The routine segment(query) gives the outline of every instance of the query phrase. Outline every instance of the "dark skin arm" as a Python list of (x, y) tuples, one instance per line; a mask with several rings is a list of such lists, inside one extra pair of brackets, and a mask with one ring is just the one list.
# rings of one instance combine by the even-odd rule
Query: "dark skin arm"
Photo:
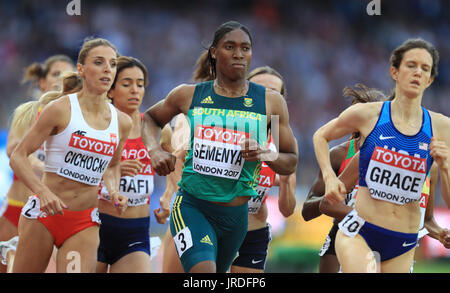
[[(275, 144), (278, 142), (277, 148), (279, 152), (274, 152), (266, 148), (261, 147), (254, 139), (246, 139), (241, 143), (242, 155), (247, 161), (265, 161), (273, 171), (280, 175), (289, 175), (295, 172), (297, 168), (298, 158), (298, 152), (296, 142), (291, 128), (289, 124), (289, 114), (286, 102), (282, 96), (278, 92), (268, 89), (266, 92), (267, 114), (268, 118), (271, 123), (270, 128)], [(274, 121), (271, 120), (273, 115)]]
[[(319, 168), (319, 172), (309, 192), (306, 200), (303, 205), (302, 211), (302, 215), (305, 221), (308, 221), (320, 216), (322, 213), (319, 208), (319, 206), (325, 192), (325, 186), (321, 171)], [(335, 147), (330, 150), (330, 157), (332, 168), (337, 175), (340, 166), (344, 158), (346, 148), (344, 143)]]
[(160, 144), (161, 128), (169, 122), (175, 116), (180, 113), (188, 114), (187, 113), (192, 100), (195, 87), (195, 85), (180, 85), (170, 92), (167, 97), (146, 110), (144, 115), (141, 133), (142, 139), (149, 152), (152, 162), (152, 167), (157, 174), (161, 176), (166, 176), (175, 170), (176, 157), (171, 153), (164, 150)]

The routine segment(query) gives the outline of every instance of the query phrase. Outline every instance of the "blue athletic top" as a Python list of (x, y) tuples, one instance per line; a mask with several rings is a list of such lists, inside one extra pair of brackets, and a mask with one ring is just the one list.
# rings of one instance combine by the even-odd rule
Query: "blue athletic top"
[(425, 179), (433, 162), (433, 158), (430, 154), (429, 147), (432, 135), (432, 130), (431, 119), (428, 111), (423, 106), (422, 126), (419, 132), (413, 136), (402, 134), (394, 125), (391, 118), (391, 101), (387, 101), (383, 103), (379, 118), (374, 128), (368, 136), (360, 149), (359, 176), (359, 186), (368, 187), (371, 195), (373, 198), (390, 202), (400, 205), (419, 200)]

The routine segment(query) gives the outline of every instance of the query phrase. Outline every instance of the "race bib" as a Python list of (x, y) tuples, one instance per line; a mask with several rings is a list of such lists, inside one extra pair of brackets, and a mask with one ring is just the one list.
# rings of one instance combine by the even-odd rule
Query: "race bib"
[(249, 133), (218, 127), (197, 125), (195, 129), (193, 147), (193, 169), (197, 172), (201, 174), (237, 180), (240, 176), (245, 161), (242, 157), (240, 143), (246, 138), (250, 137)]
[(112, 136), (110, 142), (100, 140), (72, 133), (68, 148), (65, 154), (62, 166), (58, 169), (57, 174), (63, 177), (67, 178), (90, 185), (98, 185), (114, 153), (117, 146), (116, 138)]
[(95, 223), (101, 224), (101, 220), (100, 220), (98, 208), (94, 208), (91, 213), (91, 221)]
[(344, 219), (340, 222), (339, 222), (338, 226), (341, 231), (348, 236), (353, 237), (355, 237), (358, 233), (361, 228), (364, 224), (365, 220), (360, 217), (355, 209), (354, 208), (351, 212), (346, 215)]
[(426, 168), (427, 164), (426, 159), (409, 155), (402, 152), (398, 152), (376, 146), (374, 150), (368, 168), (365, 179), (371, 195), (373, 198), (390, 202), (401, 205), (406, 204), (410, 202), (419, 200), (421, 196), (422, 187), (426, 177)]
[[(135, 176), (125, 176), (121, 177), (119, 185), (119, 192), (123, 195), (127, 196), (128, 200), (128, 206), (137, 206), (149, 204), (151, 195), (154, 189), (154, 172), (151, 164), (151, 160), (147, 150), (140, 136), (139, 138), (127, 139), (124, 144), (121, 161), (132, 160), (139, 160), (142, 165), (142, 167)], [(102, 192), (103, 199), (110, 200), (106, 188), (102, 188)]]
[(40, 209), (40, 200), (36, 195), (35, 197), (34, 195), (29, 197), (26, 203), (22, 209), (22, 210), (21, 214), (25, 217), (29, 219), (35, 219), (48, 216), (47, 215), (47, 214)]
[(255, 188), (259, 196), (252, 198), (248, 201), (248, 208), (250, 214), (257, 214), (261, 206), (268, 194), (274, 183), (276, 174), (270, 168), (265, 162), (262, 162), (260, 174), (258, 180), (258, 184)]
[[(125, 176), (120, 178), (119, 188), (119, 192), (123, 195), (127, 196), (128, 200), (128, 206), (138, 206), (142, 205), (149, 204), (150, 196), (154, 189), (154, 182), (153, 178), (154, 174), (150, 164), (144, 164), (144, 166), (136, 176)], [(100, 198), (105, 200), (110, 201), (111, 199), (106, 187), (102, 181), (100, 194)]]
[(356, 196), (358, 191), (358, 185), (356, 185), (352, 191), (346, 195), (345, 204), (350, 207), (354, 208), (356, 200)]
[(174, 236), (175, 247), (176, 246), (179, 257), (181, 257), (183, 253), (193, 246), (193, 243), (191, 233), (189, 228), (187, 226), (183, 229)]
[(269, 188), (264, 187), (260, 186), (258, 186), (257, 185), (256, 190), (259, 196), (253, 197), (248, 201), (248, 212), (251, 214), (257, 214), (261, 206), (265, 199), (268, 192)]

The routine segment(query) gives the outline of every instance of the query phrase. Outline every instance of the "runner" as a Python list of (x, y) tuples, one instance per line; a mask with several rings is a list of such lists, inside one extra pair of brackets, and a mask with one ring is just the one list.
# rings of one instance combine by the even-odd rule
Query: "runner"
[[(43, 272), (47, 266), (54, 244), (58, 247), (56, 272), (95, 272), (97, 250), (99, 241), (97, 200), (98, 186), (102, 177), (112, 197), (112, 202), (120, 211), (126, 208), (127, 198), (119, 193), (120, 172), (119, 165), (124, 143), (131, 129), (131, 119), (125, 114), (117, 110), (107, 102), (106, 95), (115, 77), (116, 71), (117, 49), (106, 39), (93, 39), (85, 41), (78, 57), (77, 70), (83, 84), (81, 91), (60, 98), (47, 106), (14, 151), (11, 157), (10, 164), (14, 172), (35, 195), (30, 196), (22, 211), (19, 223), (19, 239), (13, 272)], [(45, 142), (47, 156), (42, 181), (34, 174), (26, 158)]]
[[(309, 221), (323, 214), (326, 214), (334, 218), (333, 224), (320, 252), (319, 273), (336, 273), (340, 270), (340, 265), (337, 259), (334, 247), (336, 234), (338, 229), (337, 223), (344, 218), (353, 208), (357, 189), (357, 187), (346, 195), (345, 203), (340, 202), (335, 205), (325, 207), (326, 201), (322, 201), (325, 190), (324, 181), (320, 169), (318, 174), (310, 189), (302, 209), (302, 215), (305, 221)], [(329, 153), (333, 170), (338, 176), (342, 173), (349, 163), (354, 155), (359, 151), (360, 134), (356, 131), (349, 140), (338, 145), (332, 148)], [(359, 103), (366, 103), (386, 100), (385, 94), (375, 89), (371, 89), (362, 84), (357, 84), (355, 88), (345, 87), (343, 91), (343, 96), (352, 98), (351, 105)]]
[(166, 175), (175, 170), (175, 156), (164, 151), (159, 146), (159, 129), (179, 113), (187, 114), (191, 128), (191, 139), (179, 191), (172, 210), (170, 227), (185, 272), (226, 272), (246, 234), (248, 222), (248, 199), (258, 195), (254, 189), (259, 176), (260, 162), (271, 154), (265, 147), (267, 143), (267, 127), (273, 115), (279, 115), (279, 152), (276, 159), (268, 161), (268, 165), (275, 171), (283, 175), (289, 175), (295, 171), (298, 158), (293, 135), (288, 123), (288, 114), (285, 102), (281, 95), (273, 91), (266, 91), (264, 87), (246, 81), (246, 74), (251, 61), (251, 49), (252, 41), (247, 28), (236, 22), (227, 22), (220, 26), (215, 34), (214, 40), (208, 52), (215, 80), (194, 85), (181, 85), (171, 91), (166, 98), (147, 110), (144, 117), (143, 141), (150, 150), (154, 170), (160, 175)]
[(440, 169), (443, 198), (450, 207), (450, 183), (447, 154), (450, 143), (450, 135), (447, 130), (450, 126), (450, 119), (444, 115), (432, 112), (421, 106), (423, 92), (430, 86), (437, 75), (438, 53), (433, 45), (421, 39), (409, 39), (393, 51), (391, 58), (391, 75), (396, 84), (391, 101), (352, 105), (336, 118), (317, 130), (313, 138), (317, 158), (325, 183), (325, 198), (333, 204), (344, 200), (346, 191), (343, 183), (339, 181), (331, 166), (328, 151), (328, 142), (358, 130), (361, 136), (359, 187), (354, 210), (347, 215), (339, 224), (335, 248), (343, 272), (409, 272), (413, 261), (414, 249), (417, 243), (420, 220), (419, 200), (424, 182), (434, 160)]
[[(22, 83), (31, 82), (39, 87), (39, 92), (43, 94), (39, 101), (35, 100), (24, 103), (20, 105), (15, 109), (7, 141), (7, 155), (10, 157), (12, 152), (27, 131), (35, 121), (40, 110), (51, 98), (61, 94), (61, 92), (69, 92), (75, 89), (76, 85), (72, 84), (66, 84), (64, 89), (61, 88), (63, 73), (73, 71), (74, 67), (73, 61), (68, 57), (64, 55), (54, 55), (46, 59), (43, 64), (39, 63), (33, 63), (26, 68)], [(11, 250), (10, 257), (14, 257), (14, 252), (17, 244), (18, 224), (21, 211), (31, 192), (22, 181), (18, 180), (17, 176), (13, 175), (13, 181), (7, 193), (7, 206), (5, 211), (0, 219), (0, 242), (11, 240), (7, 243), (10, 250)], [(45, 153), (42, 147), (29, 157), (33, 171), (40, 176), (42, 175), (45, 157)], [(4, 256), (0, 265), (0, 272), (7, 272), (6, 263), (12, 268), (12, 261), (6, 260), (6, 244), (5, 242)], [(44, 95), (48, 92), (54, 92), (47, 95)]]
[(150, 248), (150, 212), (149, 208), (150, 198), (154, 188), (154, 174), (148, 153), (141, 139), (141, 128), (142, 114), (139, 110), (145, 93), (145, 89), (148, 85), (148, 71), (144, 64), (136, 58), (122, 56), (117, 59), (117, 74), (108, 95), (115, 107), (132, 118), (133, 124), (129, 137), (125, 142), (120, 166), (121, 176), (119, 191), (128, 197), (128, 207), (126, 211), (121, 213), (110, 204), (111, 199), (105, 186), (101, 183), (99, 194), (99, 216), (101, 221), (100, 230), (100, 242), (98, 254), (97, 272), (107, 272), (108, 268), (111, 273), (131, 272), (138, 273), (151, 273)]
[[(296, 182), (296, 172), (286, 176), (281, 176), (277, 174), (263, 161), (257, 187), (258, 197), (252, 198), (249, 202), (249, 221), (247, 234), (231, 267), (229, 272), (236, 273), (263, 273), (265, 267), (269, 244), (271, 240), (271, 229), (270, 225), (267, 221), (268, 215), (268, 210), (266, 202), (267, 197), (272, 186), (279, 186), (278, 202), (278, 206), (281, 213), (286, 218), (293, 214), (296, 206), (295, 192)], [(268, 66), (256, 68), (250, 72), (247, 78), (248, 80), (264, 86), (279, 93), (285, 98), (286, 92), (283, 77), (275, 70)], [(269, 148), (277, 149), (271, 138), (269, 141)], [(297, 140), (295, 140), (297, 151), (298, 152)]]

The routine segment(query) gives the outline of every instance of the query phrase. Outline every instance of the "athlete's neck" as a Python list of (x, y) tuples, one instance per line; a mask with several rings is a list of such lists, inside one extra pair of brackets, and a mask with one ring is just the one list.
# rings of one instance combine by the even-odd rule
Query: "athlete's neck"
[(419, 97), (412, 99), (408, 97), (400, 95), (396, 96), (395, 98), (392, 102), (391, 109), (392, 113), (400, 113), (402, 118), (407, 119), (413, 119), (422, 118), (421, 111), (422, 113), (421, 104), (422, 97)]
[(238, 97), (242, 96), (246, 94), (248, 90), (248, 81), (245, 79), (232, 80), (225, 78), (219, 78), (218, 76), (218, 78), (214, 80), (214, 84), (216, 91), (219, 91), (219, 94), (226, 96), (234, 97)]
[(91, 112), (100, 112), (104, 110), (107, 102), (107, 98), (106, 93), (99, 95), (92, 92), (84, 88), (79, 92), (78, 93), (78, 98), (80, 105), (88, 111)]
[(422, 121), (422, 117), (421, 96), (416, 98), (412, 99), (408, 97), (400, 95), (396, 95), (395, 99), (391, 102), (391, 116), (394, 121), (400, 121), (407, 124), (415, 129), (420, 128)]

